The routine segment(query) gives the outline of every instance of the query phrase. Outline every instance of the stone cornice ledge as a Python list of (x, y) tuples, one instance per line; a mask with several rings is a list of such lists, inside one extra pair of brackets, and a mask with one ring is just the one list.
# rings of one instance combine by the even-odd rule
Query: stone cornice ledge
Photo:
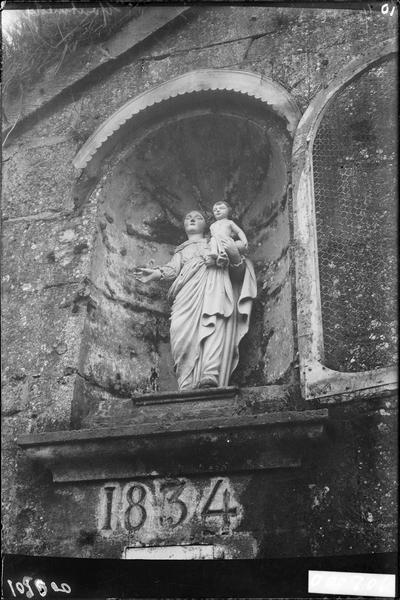
[(309, 443), (314, 443), (323, 437), (328, 417), (328, 409), (293, 411), (260, 414), (249, 416), (234, 416), (180, 421), (172, 423), (149, 423), (138, 426), (53, 432), (20, 436), (18, 443), (31, 459), (38, 461), (51, 470), (55, 482), (106, 480), (122, 478), (163, 476), (230, 471), (243, 471), (279, 468), (301, 467), (301, 459)]

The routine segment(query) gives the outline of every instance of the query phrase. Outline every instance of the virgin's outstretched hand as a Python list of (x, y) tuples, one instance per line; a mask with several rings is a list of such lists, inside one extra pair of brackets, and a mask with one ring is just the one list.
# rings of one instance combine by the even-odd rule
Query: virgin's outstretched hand
[(158, 281), (161, 277), (161, 272), (159, 269), (145, 268), (141, 268), (137, 267), (135, 270), (135, 279), (142, 283), (148, 283), (152, 281)]

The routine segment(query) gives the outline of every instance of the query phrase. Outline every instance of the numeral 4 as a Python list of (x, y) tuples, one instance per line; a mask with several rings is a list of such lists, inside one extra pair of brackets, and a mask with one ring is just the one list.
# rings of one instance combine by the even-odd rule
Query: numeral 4
[(215, 499), (217, 494), (221, 487), (224, 481), (223, 479), (218, 479), (215, 484), (201, 512), (203, 519), (209, 516), (221, 516), (223, 521), (224, 525), (229, 526), (230, 524), (230, 516), (236, 516), (238, 511), (236, 506), (230, 506), (230, 502), (231, 496), (228, 487), (223, 491), (222, 496), (222, 508), (212, 508), (211, 506)]

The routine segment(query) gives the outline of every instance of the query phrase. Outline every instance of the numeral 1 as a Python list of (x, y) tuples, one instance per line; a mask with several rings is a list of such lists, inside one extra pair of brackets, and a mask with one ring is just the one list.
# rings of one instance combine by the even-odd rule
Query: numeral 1
[(12, 581), (9, 579), (7, 579), (7, 582), (9, 586), (14, 597), (16, 597), (16, 594), (13, 587)]
[(113, 503), (113, 498), (115, 489), (115, 486), (105, 487), (104, 490), (106, 495), (106, 499), (105, 518), (104, 523), (102, 527), (103, 530), (107, 530), (111, 529), (111, 523)]

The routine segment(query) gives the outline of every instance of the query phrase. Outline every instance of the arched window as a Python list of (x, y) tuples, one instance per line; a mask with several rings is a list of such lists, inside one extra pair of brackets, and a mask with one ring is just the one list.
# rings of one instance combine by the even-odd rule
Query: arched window
[(327, 397), (363, 390), (368, 395), (395, 383), (397, 347), (396, 298), (397, 285), (396, 242), (397, 219), (396, 178), (396, 65), (390, 45), (386, 45), (373, 61), (357, 62), (349, 66), (340, 78), (318, 96), (301, 121), (295, 145), (295, 160), (303, 153), (304, 159), (295, 177), (295, 227), (299, 244), (297, 265), (299, 346), (303, 386), (306, 398)]

